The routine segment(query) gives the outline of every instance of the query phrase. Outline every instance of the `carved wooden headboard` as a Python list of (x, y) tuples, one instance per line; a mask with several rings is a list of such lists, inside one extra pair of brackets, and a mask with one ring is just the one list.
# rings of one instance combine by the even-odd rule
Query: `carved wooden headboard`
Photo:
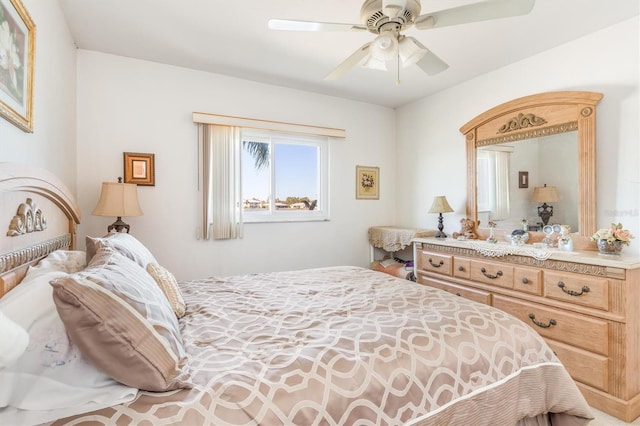
[(80, 220), (80, 212), (74, 197), (65, 185), (51, 172), (31, 165), (14, 163), (0, 163), (0, 297), (18, 284), (26, 272), (28, 265), (33, 264), (57, 249), (76, 249), (76, 227)]

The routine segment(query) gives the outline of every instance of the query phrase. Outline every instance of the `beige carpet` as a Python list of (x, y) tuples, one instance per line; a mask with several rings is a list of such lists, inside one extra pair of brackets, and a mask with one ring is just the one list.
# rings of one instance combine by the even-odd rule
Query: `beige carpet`
[(632, 423), (627, 423), (623, 421), (593, 408), (592, 409), (596, 418), (588, 425), (591, 426), (615, 426), (636, 425), (640, 425), (640, 418), (635, 419)]

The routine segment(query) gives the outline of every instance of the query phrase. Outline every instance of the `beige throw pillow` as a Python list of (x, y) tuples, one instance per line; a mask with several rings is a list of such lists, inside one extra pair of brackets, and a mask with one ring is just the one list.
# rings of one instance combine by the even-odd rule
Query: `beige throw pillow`
[(177, 318), (181, 318), (185, 315), (186, 306), (176, 279), (174, 275), (169, 271), (167, 269), (156, 263), (149, 263), (146, 268), (149, 273), (154, 279), (157, 284), (161, 289), (167, 298)]
[(157, 263), (155, 258), (148, 248), (132, 235), (127, 233), (112, 232), (103, 237), (91, 237), (87, 236), (85, 240), (86, 246), (87, 265), (91, 260), (98, 249), (104, 247), (111, 247), (125, 256), (139, 264), (144, 269), (148, 263)]
[(54, 303), (70, 337), (80, 350), (96, 367), (123, 384), (148, 391), (164, 391), (191, 387), (187, 356), (184, 349), (176, 317), (167, 299), (150, 275), (140, 266), (110, 247), (99, 248), (87, 268), (82, 271), (52, 280)]

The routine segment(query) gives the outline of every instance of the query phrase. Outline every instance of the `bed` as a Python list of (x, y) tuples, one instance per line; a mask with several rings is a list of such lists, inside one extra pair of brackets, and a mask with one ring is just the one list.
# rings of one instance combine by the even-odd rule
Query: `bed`
[(591, 411), (569, 375), (543, 340), (527, 325), (498, 310), (429, 287), (364, 268), (346, 266), (222, 277), (178, 282), (143, 243), (127, 233), (86, 238), (86, 251), (76, 251), (75, 225), (81, 220), (76, 204), (66, 188), (50, 174), (30, 167), (0, 163), (0, 193), (1, 201), (0, 224), (20, 230), (38, 214), (43, 230), (3, 234), (0, 255), (1, 312), (29, 333), (29, 345), (23, 355), (0, 371), (0, 424), (105, 425), (507, 425), (585, 425), (592, 419)]

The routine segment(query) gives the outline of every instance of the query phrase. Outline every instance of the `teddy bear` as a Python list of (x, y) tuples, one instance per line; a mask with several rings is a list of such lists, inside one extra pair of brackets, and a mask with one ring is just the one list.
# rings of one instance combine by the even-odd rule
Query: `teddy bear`
[(460, 236), (463, 239), (478, 239), (478, 236), (475, 231), (475, 223), (472, 219), (464, 218), (460, 220), (461, 226), (461, 232), (453, 232), (453, 238), (458, 239)]

